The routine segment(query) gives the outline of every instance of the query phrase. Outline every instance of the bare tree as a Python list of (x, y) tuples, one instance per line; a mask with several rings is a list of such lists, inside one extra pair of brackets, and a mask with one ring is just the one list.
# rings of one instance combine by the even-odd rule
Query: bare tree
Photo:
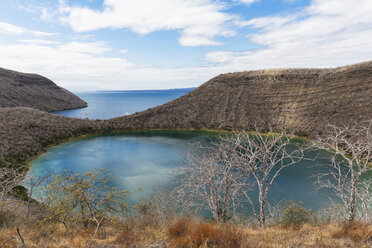
[[(182, 204), (181, 205), (177, 198), (177, 194), (172, 190), (172, 185), (166, 185), (164, 186), (160, 186), (154, 187), (152, 192), (149, 198), (149, 201), (157, 215), (159, 215), (164, 223), (168, 222), (176, 217), (178, 213), (187, 214), (183, 211)], [(143, 213), (147, 211), (142, 211)]]
[(285, 168), (295, 165), (304, 158), (304, 151), (305, 149), (301, 142), (298, 142), (290, 136), (286, 135), (287, 134), (283, 131), (279, 133), (270, 133), (263, 135), (255, 134), (255, 135), (245, 132), (241, 132), (234, 136), (234, 143), (239, 145), (235, 150), (235, 160), (239, 167), (239, 174), (247, 176), (251, 176), (258, 190), (258, 196), (259, 210), (256, 209), (252, 196), (247, 191), (242, 192), (250, 204), (253, 212), (260, 225), (264, 227), (266, 220), (266, 213), (265, 213), (269, 190), (282, 171)]
[(235, 148), (231, 142), (225, 142), (221, 139), (216, 141), (206, 142), (201, 141), (192, 145), (183, 167), (177, 171), (180, 177), (179, 185), (176, 189), (177, 194), (183, 203), (193, 206), (198, 206), (202, 209), (206, 209), (210, 210), (215, 221), (222, 221), (229, 217), (231, 213), (234, 213), (239, 204), (243, 191), (248, 185), (244, 176), (239, 173), (237, 164), (232, 150)]
[(15, 187), (19, 185), (25, 175), (25, 171), (24, 167), (20, 167), (14, 168), (10, 166), (6, 167), (0, 167), (0, 201), (3, 202), (8, 195), (9, 197), (9, 193), (11, 193)]
[(316, 175), (317, 179), (315, 185), (317, 189), (326, 188), (331, 197), (339, 200), (347, 210), (347, 219), (350, 221), (355, 220), (357, 208), (357, 198), (363, 188), (363, 176), (372, 169), (369, 165), (372, 160), (372, 120), (364, 122), (348, 125), (338, 126), (329, 124), (326, 129), (326, 133), (314, 141), (314, 146), (319, 149), (322, 154), (326, 150), (329, 161), (326, 165), (329, 169), (327, 172)]
[(47, 196), (44, 202), (49, 206), (49, 210), (48, 215), (44, 219), (49, 222), (58, 222), (67, 226), (68, 221), (73, 221), (75, 216), (80, 221), (86, 229), (91, 220), (98, 224), (101, 216), (105, 217), (111, 213), (122, 213), (126, 211), (127, 205), (124, 200), (130, 193), (124, 190), (119, 191), (115, 187), (111, 185), (112, 181), (112, 176), (103, 169), (93, 171), (92, 170), (82, 174), (73, 174), (67, 171), (58, 175), (54, 176), (44, 189)]
[[(292, 137), (286, 136), (284, 132), (280, 133), (261, 135), (243, 132), (239, 132), (234, 135), (224, 137), (220, 137), (218, 141), (203, 146), (203, 142), (200, 142), (193, 146), (184, 167), (180, 171), (183, 176), (181, 180), (181, 186), (177, 189), (187, 198), (194, 197), (202, 203), (212, 212), (214, 219), (218, 221), (226, 217), (231, 211), (235, 211), (239, 207), (243, 207), (242, 198), (246, 199), (251, 206), (255, 217), (259, 222), (261, 226), (265, 225), (266, 218), (265, 209), (268, 199), (268, 194), (272, 185), (282, 170), (297, 163), (304, 158), (304, 148), (299, 142), (295, 142)], [(250, 192), (256, 186), (258, 190), (258, 196), (253, 198)], [(258, 211), (254, 203), (257, 198), (260, 206)]]
[(0, 248), (4, 247), (4, 245), (5, 245), (10, 241), (14, 239), (16, 240), (16, 247), (19, 248), (26, 248), (25, 242), (22, 236), (18, 227), (17, 228), (17, 235), (14, 235), (9, 238), (1, 245), (0, 244)]
[[(42, 198), (43, 191), (42, 193), (43, 185), (45, 188), (47, 181), (53, 176), (52, 172), (48, 172), (43, 175), (38, 176), (30, 173), (25, 176), (24, 182), (24, 186), (28, 189), (27, 196), (26, 220), (28, 220), (30, 214), (30, 210), (35, 193), (39, 193), (39, 198)], [(38, 191), (40, 192), (35, 192)]]
[(366, 179), (362, 180), (362, 182), (358, 184), (357, 197), (357, 201), (360, 205), (359, 210), (359, 214), (363, 220), (369, 223), (372, 223), (372, 179), (370, 178), (371, 179)]
[(48, 206), (47, 215), (43, 218), (46, 223), (58, 222), (64, 224), (67, 229), (67, 222), (79, 219), (86, 229), (91, 222), (95, 223), (96, 227), (88, 243), (87, 248), (92, 246), (94, 238), (98, 231), (104, 219), (112, 215), (119, 215), (127, 211), (127, 205), (124, 200), (128, 197), (130, 193), (124, 190), (117, 190), (112, 184), (113, 177), (103, 169), (94, 171), (92, 170), (82, 174), (72, 174), (67, 171), (52, 178), (51, 182), (45, 187), (47, 197), (45, 202)]

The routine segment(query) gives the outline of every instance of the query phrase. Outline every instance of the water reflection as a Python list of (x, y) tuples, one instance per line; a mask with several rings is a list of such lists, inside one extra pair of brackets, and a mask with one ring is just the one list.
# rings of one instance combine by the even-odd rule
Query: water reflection
[[(153, 187), (166, 184), (173, 179), (172, 171), (181, 166), (187, 153), (190, 144), (201, 138), (198, 132), (189, 132), (179, 133), (143, 133), (120, 135), (92, 137), (66, 143), (49, 149), (47, 153), (31, 162), (30, 174), (40, 176), (49, 172), (56, 173), (66, 170), (76, 173), (86, 172), (92, 169), (106, 168), (115, 178), (114, 182), (118, 188), (133, 191), (142, 188), (142, 190), (130, 198), (133, 203), (139, 198), (145, 197), (152, 192)], [(315, 161), (303, 160), (300, 165), (284, 169), (271, 189), (269, 197), (271, 201), (290, 200), (303, 201), (306, 206), (315, 209), (322, 208), (327, 201), (326, 196), (313, 192), (312, 187), (313, 180), (312, 175), (319, 172), (321, 168), (314, 166), (319, 160)]]

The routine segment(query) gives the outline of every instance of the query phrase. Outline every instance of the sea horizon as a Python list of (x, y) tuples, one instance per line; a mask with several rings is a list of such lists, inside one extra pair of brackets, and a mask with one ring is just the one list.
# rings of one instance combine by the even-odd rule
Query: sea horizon
[(68, 117), (78, 118), (99, 119), (103, 120), (132, 114), (143, 111), (147, 109), (161, 105), (166, 103), (190, 92), (196, 88), (176, 88), (174, 89), (150, 90), (104, 90), (84, 92), (73, 92), (79, 97), (87, 103), (89, 107), (69, 110), (57, 111), (53, 112), (53, 113)]

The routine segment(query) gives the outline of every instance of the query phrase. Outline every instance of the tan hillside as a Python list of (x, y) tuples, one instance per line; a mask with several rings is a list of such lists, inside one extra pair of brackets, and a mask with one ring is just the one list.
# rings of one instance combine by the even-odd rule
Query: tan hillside
[(49, 112), (55, 111), (86, 107), (86, 103), (78, 97), (65, 89), (58, 86), (50, 80), (44, 77), (34, 74), (30, 74), (13, 71), (0, 68), (0, 107), (29, 107)]
[(348, 122), (366, 117), (372, 117), (372, 61), (333, 69), (286, 69), (251, 71), (223, 74), (215, 77), (193, 91), (181, 97), (163, 105), (134, 115), (118, 118), (108, 121), (114, 128), (199, 128), (222, 129), (249, 129), (253, 123), (259, 120), (294, 131), (303, 131), (311, 134), (321, 130), (326, 122)]
[(0, 108), (0, 167), (1, 165), (1, 160), (7, 157), (16, 158), (20, 162), (34, 156), (43, 151), (48, 145), (57, 144), (66, 139), (88, 133), (92, 131), (92, 127), (96, 125), (96, 122), (89, 120), (75, 119), (48, 113), (38, 110), (30, 108)]

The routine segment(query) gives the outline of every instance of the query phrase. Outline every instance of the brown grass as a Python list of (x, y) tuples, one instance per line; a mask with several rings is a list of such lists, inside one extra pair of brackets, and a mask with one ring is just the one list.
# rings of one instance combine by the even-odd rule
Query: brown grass
[[(143, 247), (158, 244), (163, 245), (156, 247), (183, 248), (243, 248), (258, 247), (262, 248), (313, 247), (372, 247), (372, 226), (358, 222), (350, 223), (315, 225), (305, 224), (297, 230), (275, 226), (271, 226), (263, 228), (255, 227), (247, 227), (226, 223), (209, 223), (196, 219), (179, 219), (168, 225), (146, 225), (137, 217), (132, 217), (123, 221), (111, 222), (101, 228), (94, 239), (94, 247), (103, 247), (109, 245), (115, 247)], [(82, 229), (81, 225), (72, 226), (67, 229), (62, 225), (55, 224), (43, 230), (32, 226), (25, 226), (19, 227), (28, 247), (73, 248), (86, 247), (95, 228)], [(0, 232), (0, 245), (7, 239), (16, 233), (16, 228), (2, 228)], [(6, 248), (16, 247), (16, 243), (12, 241)]]
[(238, 228), (234, 227), (234, 228), (229, 225), (219, 225), (197, 221), (193, 221), (183, 219), (175, 221), (168, 229), (169, 243), (170, 247), (205, 247), (228, 248), (233, 248), (242, 247), (242, 242), (243, 238), (241, 232)]
[(115, 240), (117, 244), (121, 245), (125, 247), (129, 247), (135, 245), (138, 241), (134, 233), (130, 231), (124, 230), (119, 233)]
[(337, 238), (345, 237), (349, 238), (355, 242), (359, 243), (361, 242), (372, 241), (372, 226), (357, 221), (349, 222), (347, 221), (342, 224), (342, 228), (334, 233), (332, 237)]

